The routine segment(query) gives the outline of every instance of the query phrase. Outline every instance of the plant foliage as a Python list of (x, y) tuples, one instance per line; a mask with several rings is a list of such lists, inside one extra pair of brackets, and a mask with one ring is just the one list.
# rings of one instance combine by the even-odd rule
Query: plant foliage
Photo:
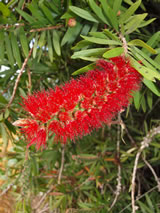
[[(28, 213), (33, 212), (115, 212), (160, 212), (159, 195), (159, 182), (160, 170), (159, 157), (160, 139), (159, 130), (160, 120), (159, 113), (160, 91), (160, 48), (159, 13), (160, 1), (126, 0), (82, 0), (78, 1), (70, 0), (16, 0), (6, 1), (2, 0), (0, 4), (0, 127), (1, 142), (0, 147), (0, 176), (1, 184), (0, 205), (2, 199), (11, 199), (5, 196), (9, 191), (14, 199), (13, 204), (15, 213), (24, 212)], [(129, 59), (131, 64), (142, 76), (143, 82), (140, 91), (134, 92), (134, 99), (125, 112), (120, 112), (114, 126), (106, 126), (81, 139), (69, 143), (64, 146), (60, 143), (53, 143), (54, 134), (47, 140), (47, 149), (37, 151), (33, 145), (28, 150), (25, 137), (12, 123), (21, 118), (28, 118), (21, 105), (22, 98), (36, 91), (48, 90), (62, 84), (79, 75), (93, 69), (97, 60), (102, 59), (108, 61), (111, 57), (122, 56)], [(70, 25), (70, 19), (74, 20), (74, 26)], [(142, 146), (145, 140), (148, 146)], [(136, 173), (134, 178), (134, 168)]]

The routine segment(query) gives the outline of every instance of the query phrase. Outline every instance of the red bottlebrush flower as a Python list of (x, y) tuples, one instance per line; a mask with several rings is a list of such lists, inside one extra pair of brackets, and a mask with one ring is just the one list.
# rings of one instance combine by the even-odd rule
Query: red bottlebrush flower
[(36, 144), (36, 146), (37, 150), (44, 146), (45, 148), (46, 142), (46, 131), (43, 127), (42, 129), (37, 122), (38, 121), (36, 121), (32, 119), (20, 119), (13, 123), (16, 127), (17, 126), (23, 127), (21, 129), (21, 132), (25, 134), (28, 141), (30, 141), (30, 142), (27, 147), (31, 146), (32, 144)]
[(103, 60), (98, 61), (95, 69), (88, 72), (77, 79), (73, 79), (64, 85), (48, 91), (43, 91), (35, 93), (23, 99), (23, 108), (31, 115), (32, 119), (23, 119), (16, 125), (22, 127), (22, 130), (27, 137), (29, 142), (28, 147), (33, 144), (36, 144), (37, 149), (46, 144), (46, 137), (55, 133), (55, 139), (65, 143), (69, 140), (74, 140), (79, 137), (89, 134), (94, 129), (100, 128), (104, 124), (110, 124), (117, 113), (123, 111), (125, 107), (127, 107), (132, 96), (132, 91), (136, 91), (140, 88), (141, 76), (130, 64), (129, 60), (127, 61), (122, 57), (110, 58), (110, 62)]

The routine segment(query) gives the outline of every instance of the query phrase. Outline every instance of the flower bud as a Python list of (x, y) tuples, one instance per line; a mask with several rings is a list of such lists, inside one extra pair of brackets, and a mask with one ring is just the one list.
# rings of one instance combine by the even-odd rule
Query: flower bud
[(68, 26), (71, 27), (75, 27), (76, 25), (76, 19), (74, 18), (70, 18), (68, 21)]

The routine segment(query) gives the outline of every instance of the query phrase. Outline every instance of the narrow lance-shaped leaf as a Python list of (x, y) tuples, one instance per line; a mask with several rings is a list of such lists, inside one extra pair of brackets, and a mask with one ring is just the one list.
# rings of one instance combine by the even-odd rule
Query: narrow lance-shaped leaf
[(1, 47), (0, 54), (0, 60), (3, 60), (4, 58), (4, 36), (5, 38), (4, 32), (1, 31), (0, 34), (0, 49)]
[(43, 3), (38, 4), (40, 5), (40, 7), (48, 20), (50, 21), (50, 23), (54, 25), (55, 23), (52, 13)]
[(53, 51), (51, 39), (50, 31), (48, 29), (47, 33), (47, 37), (48, 47), (48, 52), (50, 61), (53, 62)]
[(133, 4), (129, 7), (130, 8), (126, 10), (124, 14), (123, 12), (120, 16), (119, 23), (122, 23), (127, 21), (132, 15), (133, 13), (134, 15), (134, 13), (140, 5), (141, 4), (141, 0), (139, 0)]
[(18, 8), (15, 8), (16, 11), (27, 21), (31, 24), (35, 23), (36, 21), (35, 20), (32, 16), (28, 15), (29, 14), (23, 11)]
[(150, 46), (141, 40), (139, 39), (133, 39), (135, 40), (130, 40), (132, 41), (128, 42), (128, 46), (129, 45), (139, 46), (144, 48), (151, 52), (152, 54), (156, 54), (156, 50), (155, 50)]
[(21, 27), (20, 30), (19, 36), (21, 45), (22, 47), (22, 49), (24, 53), (25, 57), (28, 57), (29, 51), (28, 43), (25, 31), (24, 32), (24, 27)]
[(109, 22), (110, 22), (112, 27), (117, 31), (118, 31), (118, 25), (117, 14), (115, 14), (115, 13), (110, 7), (106, 1), (107, 0), (100, 0), (100, 1), (102, 5), (102, 7), (106, 16), (109, 20)]
[(150, 109), (152, 109), (153, 103), (153, 94), (149, 89), (147, 92), (147, 102)]
[(116, 15), (117, 13), (120, 9), (122, 1), (123, 0), (114, 0), (113, 6), (113, 10), (115, 13)]
[(37, 53), (38, 47), (38, 34), (37, 32), (35, 39), (33, 47), (33, 58), (35, 58)]
[(10, 40), (7, 32), (5, 35), (5, 44), (8, 58), (9, 62), (12, 67), (14, 66), (14, 62), (13, 53)]
[(79, 34), (83, 26), (83, 25), (78, 22), (77, 22), (76, 26), (72, 28), (70, 27), (69, 27), (64, 36), (61, 42), (61, 46), (65, 45), (66, 43), (68, 44), (72, 44), (75, 40)]
[(129, 34), (136, 30), (140, 25), (143, 20), (144, 20), (147, 15), (147, 13), (142, 14), (133, 16), (131, 20), (124, 26), (125, 32), (126, 30), (125, 34)]
[(46, 31), (43, 31), (40, 36), (38, 43), (38, 46), (41, 48), (45, 45), (46, 41)]
[(106, 58), (110, 58), (118, 56), (122, 54), (123, 52), (124, 54), (124, 48), (122, 47), (116, 47), (118, 48), (114, 48), (109, 50), (103, 54), (103, 57)]
[(10, 16), (10, 11), (6, 5), (4, 3), (0, 2), (0, 10), (4, 17), (6, 17)]
[(12, 48), (14, 53), (14, 57), (19, 67), (20, 69), (22, 65), (21, 58), (19, 48), (18, 42), (16, 37), (14, 33), (11, 33), (11, 40)]
[(160, 91), (157, 87), (153, 82), (146, 79), (144, 79), (143, 82), (152, 92), (158, 96), (160, 96)]
[(60, 42), (60, 38), (56, 30), (54, 30), (53, 33), (53, 44), (55, 51), (59, 57), (61, 54)]
[(154, 81), (156, 77), (158, 80), (160, 80), (160, 74), (154, 70), (151, 69), (147, 67), (143, 66), (139, 63), (133, 58), (131, 58), (131, 62), (133, 67), (142, 75), (147, 79), (151, 81)]
[(106, 48), (92, 48), (94, 49), (82, 50), (74, 53), (71, 58), (74, 59), (81, 57), (85, 57), (92, 56), (90, 57), (96, 56), (100, 57), (101, 56), (105, 53), (103, 52), (106, 52)]
[(139, 110), (140, 105), (140, 101), (141, 95), (140, 91), (136, 91), (133, 96), (134, 98), (134, 104), (136, 109)]
[(141, 50), (136, 47), (134, 47), (132, 53), (134, 50), (134, 54), (136, 54), (136, 56), (139, 56), (139, 60), (142, 60), (142, 63), (148, 67), (152, 69), (156, 69), (155, 68), (159, 70), (160, 70), (160, 64), (158, 63), (154, 60)]
[(103, 14), (102, 9), (96, 4), (94, 0), (89, 0), (89, 4), (92, 9), (99, 19), (105, 23), (105, 24), (109, 24), (107, 20)]
[(113, 40), (117, 41), (121, 41), (120, 40), (117, 35), (110, 31), (111, 30), (105, 29), (104, 28), (104, 33), (110, 38)]
[(117, 41), (110, 40), (97, 38), (95, 37), (81, 36), (82, 38), (93, 43), (105, 45), (121, 45), (121, 42)]
[(74, 13), (82, 18), (86, 19), (87, 20), (98, 23), (98, 21), (95, 17), (94, 19), (94, 15), (93, 17), (90, 12), (86, 10), (73, 6), (70, 6), (69, 9)]

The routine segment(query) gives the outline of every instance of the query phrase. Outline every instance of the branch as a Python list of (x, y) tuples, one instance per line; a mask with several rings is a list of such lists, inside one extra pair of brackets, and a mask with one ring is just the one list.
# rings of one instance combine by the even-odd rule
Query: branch
[(160, 180), (157, 176), (157, 175), (154, 170), (153, 168), (147, 160), (143, 157), (143, 160), (147, 166), (148, 166), (152, 173), (154, 177), (156, 182), (157, 182), (158, 191), (160, 192)]
[[(118, 168), (117, 181), (117, 185), (115, 195), (115, 197), (111, 205), (109, 210), (111, 210), (116, 203), (117, 200), (120, 194), (121, 190), (121, 178), (122, 180), (121, 173), (121, 166), (122, 165), (118, 164)], [(121, 132), (120, 128), (121, 122), (121, 117), (119, 112), (118, 116), (118, 120), (120, 125), (118, 125), (117, 140), (117, 156), (119, 160), (120, 154), (120, 138)]]
[(33, 47), (32, 47), (29, 52), (28, 56), (25, 60), (19, 73), (16, 80), (12, 95), (8, 104), (6, 108), (9, 108), (13, 101), (15, 96), (18, 85), (19, 82), (22, 74), (25, 68), (30, 57), (32, 53)]
[(40, 28), (30, 30), (29, 32), (38, 32), (48, 30), (56, 29), (64, 27), (63, 25), (59, 25), (55, 26), (51, 26)]
[[(50, 26), (41, 28), (37, 28), (29, 30), (29, 32), (38, 32), (47, 30), (58, 29), (64, 27), (64, 25), (57, 25), (55, 26)], [(0, 29), (3, 29), (8, 30), (10, 28), (15, 28), (16, 27), (17, 28), (22, 26), (26, 26), (25, 25), (24, 23), (16, 23), (18, 24), (10, 25), (0, 25)]]
[(62, 150), (62, 156), (61, 161), (61, 165), (58, 177), (58, 184), (62, 183), (61, 182), (61, 179), (64, 165), (64, 157), (65, 149), (65, 145), (63, 145)]
[(141, 143), (141, 145), (136, 155), (133, 171), (132, 175), (131, 188), (131, 192), (132, 208), (132, 213), (136, 213), (137, 207), (135, 205), (135, 185), (136, 175), (138, 164), (139, 159), (141, 154), (144, 149), (148, 147), (151, 142), (153, 137), (158, 134), (160, 134), (160, 126), (159, 126), (155, 128), (154, 128), (149, 132)]

